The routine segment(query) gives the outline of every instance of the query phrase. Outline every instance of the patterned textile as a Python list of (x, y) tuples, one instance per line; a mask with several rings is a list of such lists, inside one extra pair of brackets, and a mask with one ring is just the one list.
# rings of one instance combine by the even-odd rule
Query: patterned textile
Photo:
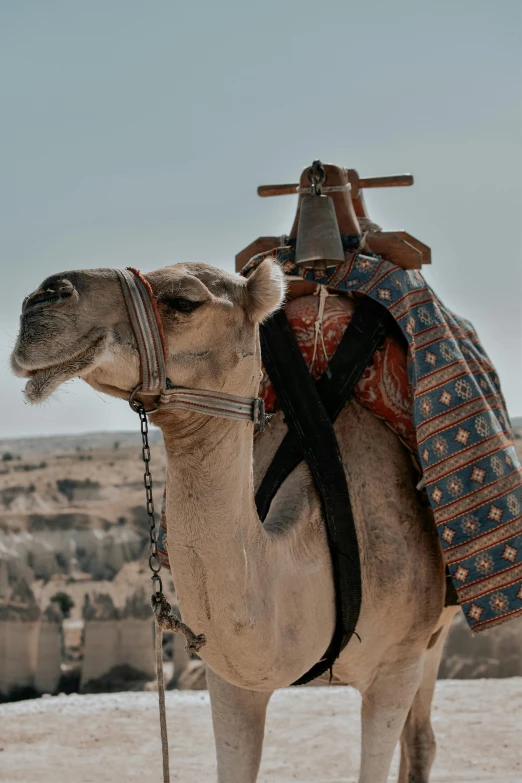
[[(471, 324), (445, 308), (418, 271), (406, 271), (378, 257), (350, 251), (348, 238), (344, 238), (345, 263), (321, 273), (306, 270), (305, 278), (336, 290), (368, 295), (385, 306), (397, 322), (408, 343), (408, 374), (413, 396), (413, 413), (418, 455), (444, 554), (463, 610), (471, 628), (476, 631), (492, 627), (522, 613), (522, 471), (513, 442), (513, 435), (497, 375)], [(254, 257), (241, 272), (246, 276), (267, 257), (273, 257), (288, 276), (300, 274), (294, 262), (295, 248), (288, 245)]]
[[(382, 348), (377, 351), (355, 388), (354, 394), (359, 401), (376, 415), (386, 421), (393, 430), (413, 453), (417, 453), (416, 435), (412, 415), (413, 398), (407, 372), (406, 352), (403, 343), (395, 336), (388, 336)], [(325, 302), (321, 332), (316, 334), (315, 328), (319, 315), (319, 297), (310, 295), (289, 301), (285, 308), (286, 315), (312, 376), (317, 379), (324, 373), (350, 321), (356, 306), (355, 302), (345, 296), (329, 296)], [(269, 378), (263, 368), (260, 395), (264, 400), (266, 411), (270, 413), (277, 410), (277, 399)]]

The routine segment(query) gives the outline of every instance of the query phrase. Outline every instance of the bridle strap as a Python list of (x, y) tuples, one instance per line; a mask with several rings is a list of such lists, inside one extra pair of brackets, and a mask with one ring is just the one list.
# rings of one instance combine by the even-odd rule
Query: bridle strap
[(189, 389), (178, 387), (161, 395), (159, 402), (159, 409), (183, 409), (195, 411), (206, 415), (254, 422), (260, 429), (264, 428), (265, 413), (264, 402), (261, 398), (247, 398), (214, 391)]
[(156, 302), (149, 284), (137, 269), (128, 268), (124, 270), (115, 270), (120, 279), (124, 297), (137, 345), (140, 359), (141, 385), (140, 391), (161, 393), (166, 389), (165, 342), (163, 329)]
[[(125, 301), (138, 349), (140, 360), (141, 383), (133, 390), (129, 400), (131, 408), (136, 412), (152, 413), (166, 409), (185, 409), (216, 417), (255, 422), (259, 430), (264, 430), (265, 418), (264, 401), (260, 398), (248, 398), (215, 391), (174, 387), (166, 376), (166, 344), (161, 319), (151, 286), (139, 271), (130, 267), (125, 270), (115, 270), (120, 280)], [(141, 392), (156, 392), (158, 399), (153, 409), (146, 412), (135, 396)]]

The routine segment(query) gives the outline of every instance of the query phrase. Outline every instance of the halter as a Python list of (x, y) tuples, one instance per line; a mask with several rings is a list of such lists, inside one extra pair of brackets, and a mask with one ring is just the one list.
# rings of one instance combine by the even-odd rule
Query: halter
[(132, 392), (129, 399), (130, 406), (136, 412), (143, 407), (136, 397), (139, 392), (155, 393), (157, 400), (153, 409), (144, 412), (149, 414), (168, 409), (185, 409), (216, 417), (247, 421), (252, 421), (262, 432), (265, 422), (264, 401), (260, 398), (248, 398), (215, 391), (174, 387), (166, 374), (166, 341), (156, 299), (149, 283), (137, 269), (129, 267), (125, 270), (115, 270), (119, 278), (139, 353), (141, 381)]

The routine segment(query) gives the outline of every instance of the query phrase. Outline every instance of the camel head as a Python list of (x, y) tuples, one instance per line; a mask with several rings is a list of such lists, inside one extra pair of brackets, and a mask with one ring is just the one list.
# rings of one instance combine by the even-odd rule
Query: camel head
[[(157, 304), (165, 338), (167, 375), (174, 386), (221, 391), (239, 395), (256, 396), (260, 377), (260, 353), (258, 343), (258, 324), (279, 306), (284, 296), (284, 279), (279, 267), (267, 259), (246, 280), (205, 264), (183, 262), (146, 274)], [(44, 401), (66, 380), (79, 376), (97, 390), (125, 399), (140, 382), (140, 367), (138, 351), (119, 278), (111, 268), (65, 272), (48, 277), (23, 303), (19, 335), (12, 356), (12, 367), (16, 375), (29, 379), (25, 389), (26, 398), (31, 402)], [(141, 401), (148, 403), (144, 394)]]

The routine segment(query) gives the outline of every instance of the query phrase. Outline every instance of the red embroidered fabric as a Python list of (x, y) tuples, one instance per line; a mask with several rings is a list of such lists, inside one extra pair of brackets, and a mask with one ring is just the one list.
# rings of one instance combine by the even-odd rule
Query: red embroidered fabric
[[(356, 399), (378, 417), (384, 420), (416, 455), (416, 438), (412, 415), (413, 405), (412, 392), (408, 377), (406, 348), (399, 339), (392, 335), (387, 337), (382, 348), (377, 351), (373, 360), (365, 370), (354, 391)], [(314, 378), (319, 378), (325, 371), (340, 341), (356, 307), (356, 302), (346, 296), (328, 296), (325, 302), (321, 331), (316, 335), (316, 324), (318, 320), (320, 303), (319, 296), (309, 295), (289, 301), (285, 308), (286, 315), (308, 366)], [(277, 400), (270, 381), (263, 368), (260, 396), (264, 399), (267, 412), (276, 412)]]

